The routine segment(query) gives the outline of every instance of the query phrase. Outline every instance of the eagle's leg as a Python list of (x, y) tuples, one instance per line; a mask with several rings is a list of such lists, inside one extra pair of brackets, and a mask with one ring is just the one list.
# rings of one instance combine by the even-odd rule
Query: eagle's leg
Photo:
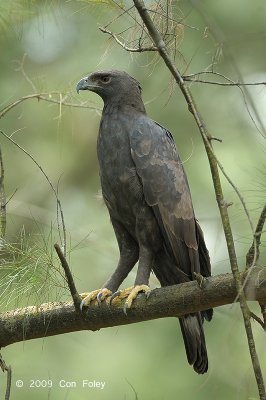
[(99, 304), (108, 297), (112, 295), (113, 291), (115, 293), (123, 281), (127, 276), (136, 263), (139, 257), (139, 250), (138, 245), (135, 241), (125, 229), (121, 223), (115, 220), (111, 216), (111, 222), (112, 222), (117, 239), (120, 251), (120, 257), (117, 268), (111, 276), (105, 283), (102, 288), (88, 293), (82, 293), (81, 296), (83, 299), (80, 306), (81, 310), (84, 306), (88, 306), (92, 302), (97, 299), (98, 303)]
[(144, 292), (147, 298), (150, 294), (149, 279), (154, 260), (154, 256), (161, 246), (161, 237), (158, 225), (152, 210), (144, 204), (143, 207), (139, 209), (139, 213), (136, 220), (136, 231), (139, 248), (139, 261), (137, 274), (134, 287), (122, 290), (113, 294), (110, 301), (112, 303), (117, 298), (120, 300), (126, 298), (124, 306), (124, 313), (126, 314), (128, 309), (131, 307), (134, 300), (140, 292)]
[(130, 289), (124, 305), (124, 313), (127, 314), (127, 309), (131, 308), (132, 303), (139, 293), (144, 292), (147, 298), (150, 294), (149, 279), (152, 265), (153, 261), (153, 256), (149, 248), (141, 247), (139, 257), (139, 262), (137, 274), (134, 287)]
[(131, 307), (134, 300), (140, 292), (144, 292), (147, 298), (150, 294), (149, 279), (153, 260), (153, 256), (151, 251), (147, 248), (141, 246), (139, 254), (139, 261), (137, 274), (134, 287), (132, 287), (115, 292), (112, 296), (110, 301), (112, 305), (113, 304), (119, 302), (124, 299), (126, 299), (123, 310), (126, 315), (127, 311)]

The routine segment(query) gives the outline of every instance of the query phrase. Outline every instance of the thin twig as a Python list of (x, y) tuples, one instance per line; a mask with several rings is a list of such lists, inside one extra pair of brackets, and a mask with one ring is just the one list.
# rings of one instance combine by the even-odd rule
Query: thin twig
[(0, 368), (1, 368), (3, 372), (7, 370), (8, 367), (7, 366), (3, 358), (1, 352), (0, 355)]
[[(169, 21), (173, 23), (175, 26), (180, 25), (181, 25), (190, 29), (199, 31), (199, 28), (187, 24), (181, 21), (185, 19), (186, 18), (183, 18), (179, 20), (177, 20), (169, 16), (168, 10), (169, 6), (169, 2), (167, 0), (166, 4), (167, 10), (165, 15), (161, 9), (158, 13), (158, 11), (151, 9), (147, 9), (150, 13), (154, 14), (158, 14), (159, 16), (164, 18), (167, 22)], [(167, 29), (165, 33), (166, 35), (167, 33)]]
[(207, 80), (197, 79), (188, 75), (184, 75), (182, 76), (185, 82), (186, 81), (187, 81), (195, 83), (201, 83), (213, 85), (224, 86), (258, 86), (262, 85), (265, 86), (266, 84), (266, 82), (262, 82), (246, 83), (236, 82), (230, 83), (209, 81)]
[(250, 312), (250, 317), (260, 324), (265, 331), (265, 326), (264, 322), (255, 314), (256, 313)]
[(157, 48), (153, 46), (148, 47), (144, 47), (138, 46), (140, 47), (134, 48), (128, 47), (125, 43), (120, 40), (116, 34), (105, 28), (100, 26), (99, 29), (102, 32), (110, 35), (121, 47), (127, 51), (132, 52), (144, 52), (157, 51)]
[[(246, 84), (238, 82), (238, 83), (235, 82), (231, 79), (220, 73), (213, 71), (203, 71), (196, 74), (192, 74), (188, 76), (192, 76), (191, 77), (205, 74), (209, 74), (213, 75), (218, 76), (226, 80), (228, 85), (225, 86), (237, 86), (240, 91), (242, 95), (244, 103), (245, 106), (249, 116), (256, 129), (264, 136), (263, 132), (264, 128), (262, 124), (261, 119), (258, 112), (257, 111), (251, 96), (250, 95), (248, 91), (243, 92), (246, 89), (245, 86), (249, 86), (251, 84)], [(261, 126), (261, 130), (258, 126), (249, 108), (248, 101), (247, 103), (246, 96), (248, 97), (249, 101), (251, 104), (256, 117), (259, 122)], [(257, 85), (262, 85), (265, 83), (257, 83)], [(226, 85), (221, 85), (224, 86)]]
[(259, 302), (261, 309), (261, 311), (264, 323), (264, 330), (266, 330), (266, 305), (265, 305), (266, 303)]
[(67, 261), (59, 245), (55, 243), (54, 247), (60, 260), (62, 266), (64, 270), (69, 289), (72, 297), (75, 308), (79, 313), (80, 311), (80, 305), (81, 299), (77, 291), (75, 284), (74, 279)]
[[(118, 15), (116, 19), (118, 19), (122, 17), (125, 14), (134, 21), (134, 23), (140, 27), (142, 30), (144, 27), (144, 25), (139, 22), (135, 15), (134, 8), (136, 7), (132, 6), (131, 6), (127, 9), (124, 8), (123, 4), (119, 1), (112, 0), (116, 7), (122, 11), (121, 14)], [(109, 24), (105, 26), (106, 28), (115, 21), (113, 19)], [(133, 10), (133, 11), (131, 14), (130, 11)]]
[(37, 92), (37, 89), (34, 83), (27, 74), (24, 68), (24, 65), (27, 58), (27, 53), (24, 53), (22, 58), (21, 62), (18, 62), (19, 65), (16, 71), (21, 71), (22, 74), (26, 81), (31, 87), (34, 92)]
[(246, 256), (246, 267), (248, 268), (254, 265), (257, 261), (259, 257), (259, 249), (261, 242), (261, 237), (263, 230), (264, 225), (266, 218), (266, 204), (265, 204), (262, 210), (255, 230), (253, 243), (252, 244)]
[[(222, 45), (227, 41), (226, 35), (219, 25), (219, 21), (217, 19), (213, 19), (208, 13), (207, 8), (203, 6), (203, 2), (198, 1), (194, 0), (189, 0), (195, 10), (197, 10), (202, 17), (204, 22), (208, 27), (217, 43), (222, 46), (222, 50), (226, 57), (230, 62), (236, 73), (238, 77), (238, 81), (242, 81), (242, 74), (235, 60), (235, 54), (229, 46)], [(264, 137), (266, 136), (266, 131), (261, 117), (259, 113), (252, 97), (246, 87), (244, 86), (241, 92), (243, 96), (245, 105), (248, 113), (255, 127), (260, 134)], [(258, 126), (256, 122), (249, 109), (248, 102), (250, 105), (258, 123), (261, 126)], [(248, 101), (247, 103), (246, 97)]]
[(61, 220), (62, 225), (63, 237), (63, 242), (64, 254), (66, 254), (66, 231), (65, 227), (64, 216), (61, 204), (61, 202), (53, 185), (50, 179), (47, 174), (42, 167), (30, 153), (21, 146), (9, 136), (2, 131), (0, 131), (0, 133), (22, 151), (32, 160), (42, 173), (52, 190), (55, 196), (57, 205), (59, 212)]
[[(246, 203), (240, 191), (225, 170), (222, 164), (218, 159), (214, 152), (212, 147), (211, 142), (214, 139), (211, 137), (207, 140), (205, 144), (205, 149), (207, 146), (214, 159), (214, 161), (218, 166), (220, 170), (230, 185), (231, 185), (238, 197), (245, 213), (250, 226), (253, 239), (253, 243), (255, 243), (255, 232), (253, 223), (249, 212), (247, 208)], [(254, 256), (252, 262), (250, 266), (252, 267), (255, 265), (257, 256), (257, 248), (255, 245), (254, 250)], [(226, 203), (223, 197), (220, 204), (222, 208), (229, 208), (227, 207), (233, 203)], [(230, 239), (229, 236), (228, 239)], [(221, 182), (220, 185), (221, 187)], [(228, 219), (229, 221), (229, 216)]]
[(9, 400), (10, 398), (11, 386), (12, 378), (12, 374), (11, 365), (7, 366), (6, 363), (3, 358), (1, 354), (0, 355), (0, 368), (1, 368), (3, 372), (7, 372), (7, 380), (5, 396), (5, 400)]
[(2, 242), (5, 235), (6, 229), (6, 198), (4, 186), (4, 166), (1, 148), (0, 146), (0, 250), (1, 248), (3, 243)]
[[(77, 104), (64, 101), (68, 95), (67, 93), (62, 99), (62, 93), (54, 92), (50, 93), (38, 94), (33, 94), (25, 96), (10, 104), (3, 108), (0, 112), (0, 118), (2, 118), (5, 114), (25, 100), (36, 98), (39, 100), (43, 100), (52, 103), (59, 104), (60, 108), (61, 113), (61, 105), (67, 106), (93, 109), (99, 111), (99, 109), (95, 107), (89, 106), (82, 104)], [(57, 216), (59, 213), (60, 217), (62, 226), (63, 238), (62, 242), (63, 242), (64, 253), (66, 256), (66, 230), (64, 218), (61, 203), (58, 197), (57, 191), (54, 188), (49, 178), (43, 169), (31, 155), (24, 149), (19, 145), (10, 137), (2, 132), (1, 132), (4, 136), (17, 146), (21, 150), (31, 158), (41, 171), (45, 177), (52, 189), (55, 195), (57, 202)], [(51, 96), (56, 94), (60, 96), (59, 100), (51, 98)], [(60, 236), (60, 226), (58, 221), (58, 231)], [(23, 62), (21, 70), (23, 71)], [(0, 191), (0, 197), (1, 195), (1, 189)], [(6, 205), (6, 202), (2, 203)], [(59, 221), (59, 218), (56, 219)], [(5, 225), (3, 224), (1, 227)]]
[(135, 397), (135, 400), (138, 400), (138, 396), (137, 392), (131, 383), (125, 378), (126, 381), (131, 388), (134, 393)]
[(219, 72), (209, 71), (203, 71), (194, 74), (184, 75), (181, 77), (185, 80), (184, 81), (201, 83), (205, 83), (210, 85), (227, 86), (266, 86), (266, 81), (264, 82), (218, 82), (210, 81), (203, 79), (198, 79), (198, 76), (208, 74), (216, 75), (222, 77), (228, 81), (231, 80), (222, 74), (217, 73)]
[(7, 380), (5, 396), (5, 400), (9, 400), (10, 398), (11, 389), (12, 377), (12, 371), (11, 366), (8, 366), (6, 370), (7, 374)]
[(250, 319), (249, 311), (240, 278), (240, 274), (238, 266), (231, 225), (224, 197), (219, 174), (217, 161), (211, 146), (210, 135), (193, 99), (190, 91), (180, 73), (169, 57), (166, 46), (161, 35), (154, 25), (143, 0), (133, 0), (136, 8), (139, 14), (147, 28), (152, 39), (166, 65), (174, 77), (182, 92), (187, 102), (189, 110), (192, 114), (199, 128), (205, 147), (209, 161), (215, 191), (218, 205), (220, 212), (224, 231), (229, 255), (232, 272), (233, 273), (239, 295), (240, 304), (247, 336), (251, 359), (260, 397), (261, 400), (266, 400), (266, 396), (264, 382), (255, 345)]
[(98, 111), (100, 111), (100, 109), (96, 107), (85, 105), (87, 104), (79, 104), (65, 101), (64, 99), (66, 98), (68, 94), (66, 94), (64, 98), (61, 100), (54, 99), (50, 96), (55, 95), (60, 95), (60, 93), (58, 92), (55, 92), (51, 93), (43, 93), (32, 94), (25, 96), (24, 96), (12, 103), (11, 103), (5, 107), (1, 110), (0, 111), (0, 119), (8, 112), (13, 108), (15, 107), (24, 101), (35, 98), (38, 100), (42, 100), (47, 102), (66, 106), (78, 108), (86, 108)]

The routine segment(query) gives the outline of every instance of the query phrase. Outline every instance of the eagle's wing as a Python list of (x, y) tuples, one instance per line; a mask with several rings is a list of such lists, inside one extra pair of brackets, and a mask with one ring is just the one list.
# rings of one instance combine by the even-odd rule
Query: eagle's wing
[(210, 271), (202, 271), (200, 265), (198, 246), (199, 240), (198, 236), (202, 234), (197, 225), (194, 214), (190, 192), (186, 176), (173, 139), (171, 133), (161, 126), (144, 115), (138, 121), (137, 128), (133, 129), (130, 135), (131, 154), (138, 174), (142, 183), (145, 200), (153, 209), (169, 252), (173, 255), (177, 265), (187, 276), (188, 280), (193, 279), (193, 272), (200, 272), (204, 275), (210, 275)]

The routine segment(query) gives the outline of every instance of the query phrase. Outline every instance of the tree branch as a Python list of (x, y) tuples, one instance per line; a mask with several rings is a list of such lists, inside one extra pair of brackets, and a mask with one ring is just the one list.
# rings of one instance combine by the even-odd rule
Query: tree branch
[[(55, 302), (43, 304), (39, 306), (32, 306), (0, 314), (0, 347), (4, 347), (17, 342), (83, 330), (97, 330), (108, 327), (130, 324), (155, 319), (169, 317), (179, 317), (191, 313), (233, 303), (237, 295), (237, 290), (233, 274), (223, 274), (205, 279), (202, 289), (196, 281), (152, 290), (148, 300), (143, 294), (137, 298), (126, 316), (123, 311), (124, 300), (109, 307), (108, 300), (99, 306), (97, 302), (84, 309), (83, 313), (77, 312), (72, 302)], [(266, 301), (266, 268), (252, 267), (244, 290), (247, 300)], [(245, 281), (247, 272), (240, 274), (241, 281)]]

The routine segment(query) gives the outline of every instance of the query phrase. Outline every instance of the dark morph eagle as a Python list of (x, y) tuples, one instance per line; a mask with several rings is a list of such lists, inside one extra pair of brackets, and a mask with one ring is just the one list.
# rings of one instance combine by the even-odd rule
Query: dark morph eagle
[[(150, 289), (148, 285), (151, 271), (155, 273), (162, 286), (167, 286), (194, 280), (194, 273), (199, 273), (206, 277), (211, 275), (210, 262), (202, 231), (195, 218), (187, 179), (171, 133), (146, 115), (145, 109), (141, 96), (141, 89), (139, 83), (125, 72), (112, 70), (95, 72), (80, 80), (76, 90), (91, 90), (103, 98), (104, 105), (99, 132), (97, 148), (100, 170), (100, 175), (103, 198), (108, 209), (120, 251), (120, 257), (117, 268), (101, 289), (88, 294), (83, 301), (84, 306), (97, 297), (99, 302), (112, 293), (117, 294), (118, 288), (138, 261), (138, 268), (134, 288), (129, 289), (125, 307), (130, 308), (132, 302), (138, 293), (142, 291), (148, 293)], [(188, 315), (179, 319), (186, 350), (188, 361), (197, 373), (205, 373), (209, 367), (203, 327), (204, 319), (211, 320), (212, 310), (202, 312)]]

